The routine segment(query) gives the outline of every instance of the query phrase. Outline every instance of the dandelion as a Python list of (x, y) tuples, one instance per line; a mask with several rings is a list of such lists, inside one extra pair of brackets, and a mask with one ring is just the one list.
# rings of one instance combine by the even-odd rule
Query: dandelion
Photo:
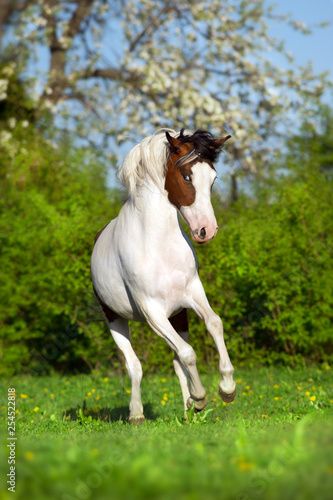
[(246, 392), (242, 392), (242, 395), (245, 396), (248, 394)]
[(161, 380), (163, 384), (164, 383), (166, 382), (166, 378), (162, 378)]
[(297, 390), (302, 390), (302, 387), (301, 386), (297, 386)]
[(168, 399), (168, 395), (166, 393), (163, 395), (163, 398), (166, 402)]
[(314, 379), (310, 378), (309, 377), (308, 382), (312, 382), (313, 380)]
[(276, 384), (272, 387), (275, 389), (279, 389), (281, 387), (277, 384)]
[(328, 365), (326, 365), (325, 369), (328, 370), (330, 370), (332, 368)]
[(262, 397), (263, 399), (263, 395), (259, 395), (260, 400)]
[(19, 396), (23, 399), (26, 399), (28, 396), (26, 394), (22, 394)]
[(277, 401), (279, 400), (279, 397), (274, 397), (274, 400)]
[(212, 400), (214, 402), (218, 401), (216, 400), (218, 399), (214, 397)]
[(129, 389), (127, 389), (126, 392), (127, 394), (131, 394), (131, 390)]
[(236, 383), (241, 383), (242, 381), (241, 377), (240, 379), (239, 377), (237, 380), (236, 378)]
[(96, 398), (96, 400), (99, 400), (100, 399), (100, 395), (97, 395)]
[(37, 413), (39, 409), (40, 408), (36, 406), (33, 411)]
[(161, 402), (162, 405), (165, 405), (166, 403), (165, 399), (164, 401), (163, 399)]
[(44, 391), (47, 392), (48, 390), (48, 388), (44, 388)]
[(314, 391), (317, 389), (315, 388), (317, 387), (313, 386), (310, 388)]
[(17, 408), (15, 411), (16, 414), (19, 414), (19, 410)]
[(53, 392), (51, 395), (50, 393), (50, 397), (53, 398), (54, 396)]
[(219, 419), (219, 417), (216, 417), (217, 422)]
[[(64, 383), (69, 384), (70, 384), (70, 381), (67, 381)], [(75, 377), (74, 375), (73, 378)]]
[(93, 394), (90, 392), (88, 392), (87, 395), (89, 397)]
[(250, 389), (250, 386), (248, 385), (246, 385), (245, 389), (248, 390)]
[(67, 391), (64, 390), (59, 391), (63, 394)]
[(34, 423), (34, 420), (31, 420), (30, 423)]
[(96, 391), (95, 387), (94, 390), (93, 388), (91, 392), (93, 393), (97, 392)]
[(306, 391), (305, 394), (306, 396), (310, 396), (310, 392), (308, 391)]
[(28, 460), (32, 460), (34, 457), (34, 453), (30, 451), (27, 451), (25, 454), (25, 458)]
[(108, 377), (104, 377), (103, 381), (104, 379), (104, 382), (106, 382), (108, 381)]
[(270, 381), (273, 381), (275, 379), (272, 377), (270, 377)]
[(243, 471), (247, 471), (253, 469), (254, 466), (255, 465), (251, 462), (246, 461), (246, 459), (242, 457), (240, 457), (237, 462), (237, 464), (238, 470)]
[(267, 418), (268, 416), (269, 415), (263, 414), (262, 413), (262, 418)]
[(310, 400), (314, 402), (316, 400), (316, 396), (314, 395), (310, 397)]

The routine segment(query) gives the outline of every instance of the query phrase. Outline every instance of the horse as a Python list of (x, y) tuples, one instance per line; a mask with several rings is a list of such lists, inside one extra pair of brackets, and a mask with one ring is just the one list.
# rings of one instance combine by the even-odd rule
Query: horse
[(91, 258), (91, 273), (93, 288), (108, 323), (113, 339), (124, 355), (127, 369), (131, 382), (131, 392), (129, 422), (136, 425), (145, 422), (141, 397), (142, 366), (131, 344), (128, 321), (146, 322), (154, 332), (165, 340), (174, 352), (173, 366), (179, 379), (184, 405), (184, 414), (194, 404), (194, 412), (202, 411), (207, 405), (206, 393), (199, 376), (196, 363), (196, 353), (189, 343), (189, 334), (187, 310), (192, 309), (204, 322), (215, 343), (219, 356), (219, 370), (221, 377), (219, 384), (219, 393), (223, 401), (232, 403), (236, 394), (236, 385), (233, 378), (234, 369), (225, 346), (222, 321), (210, 306), (198, 273), (198, 261), (190, 239), (180, 225), (179, 214), (189, 228), (192, 240), (200, 245), (215, 238), (218, 228), (211, 200), (211, 190), (217, 175), (214, 165), (224, 144), (231, 136), (216, 138), (208, 131), (198, 130), (194, 131), (165, 129), (145, 138), (128, 153), (118, 171), (118, 177), (128, 191), (128, 196), (117, 217), (97, 234)]

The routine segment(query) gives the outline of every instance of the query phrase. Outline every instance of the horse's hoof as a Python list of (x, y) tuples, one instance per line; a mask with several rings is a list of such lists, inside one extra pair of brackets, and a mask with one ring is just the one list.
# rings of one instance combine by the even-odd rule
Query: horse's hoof
[(197, 413), (203, 410), (207, 405), (207, 401), (206, 396), (204, 399), (196, 401), (194, 401), (194, 413)]
[(227, 403), (232, 403), (230, 402), (234, 401), (236, 394), (236, 389), (231, 393), (229, 394), (222, 391), (220, 387), (219, 390), (219, 394), (223, 401)]
[(145, 423), (145, 417), (142, 415), (143, 416), (129, 417), (129, 420), (130, 424), (137, 426), (142, 424)]

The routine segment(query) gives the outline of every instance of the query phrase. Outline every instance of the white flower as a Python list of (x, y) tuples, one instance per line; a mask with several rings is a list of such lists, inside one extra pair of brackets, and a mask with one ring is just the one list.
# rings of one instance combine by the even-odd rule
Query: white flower
[(12, 117), (8, 119), (8, 124), (11, 129), (14, 129), (16, 125), (17, 121), (15, 117)]

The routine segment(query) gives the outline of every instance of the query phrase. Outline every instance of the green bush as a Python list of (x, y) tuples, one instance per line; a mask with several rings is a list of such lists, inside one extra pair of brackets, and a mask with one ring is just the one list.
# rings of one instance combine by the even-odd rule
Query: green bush
[[(0, 335), (1, 355), (0, 374), (10, 376), (18, 372), (44, 373), (53, 369), (71, 372), (122, 366), (122, 361), (104, 323), (99, 320), (102, 316), (92, 292), (90, 277), (90, 258), (95, 234), (110, 220), (116, 216), (121, 206), (121, 194), (106, 187), (106, 170), (96, 153), (59, 142), (57, 148), (38, 132), (35, 125), (27, 125), (23, 115), (14, 127), (3, 130), (0, 151), (0, 281)], [(201, 278), (212, 307), (223, 320), (227, 347), (233, 363), (281, 363), (292, 365), (333, 360), (332, 325), (333, 285), (332, 253), (333, 233), (332, 208), (332, 181), (328, 133), (314, 136), (309, 127), (305, 127), (302, 135), (289, 145), (290, 154), (284, 158), (283, 169), (281, 159), (256, 185), (255, 196), (244, 196), (227, 209), (216, 196), (214, 202), (220, 228), (216, 239), (208, 245), (196, 246)], [(134, 346), (146, 370), (167, 370), (172, 368), (172, 353), (167, 345), (144, 325), (131, 323)], [(190, 313), (190, 341), (197, 353), (200, 370), (217, 363), (216, 349), (204, 325), (194, 314)]]

